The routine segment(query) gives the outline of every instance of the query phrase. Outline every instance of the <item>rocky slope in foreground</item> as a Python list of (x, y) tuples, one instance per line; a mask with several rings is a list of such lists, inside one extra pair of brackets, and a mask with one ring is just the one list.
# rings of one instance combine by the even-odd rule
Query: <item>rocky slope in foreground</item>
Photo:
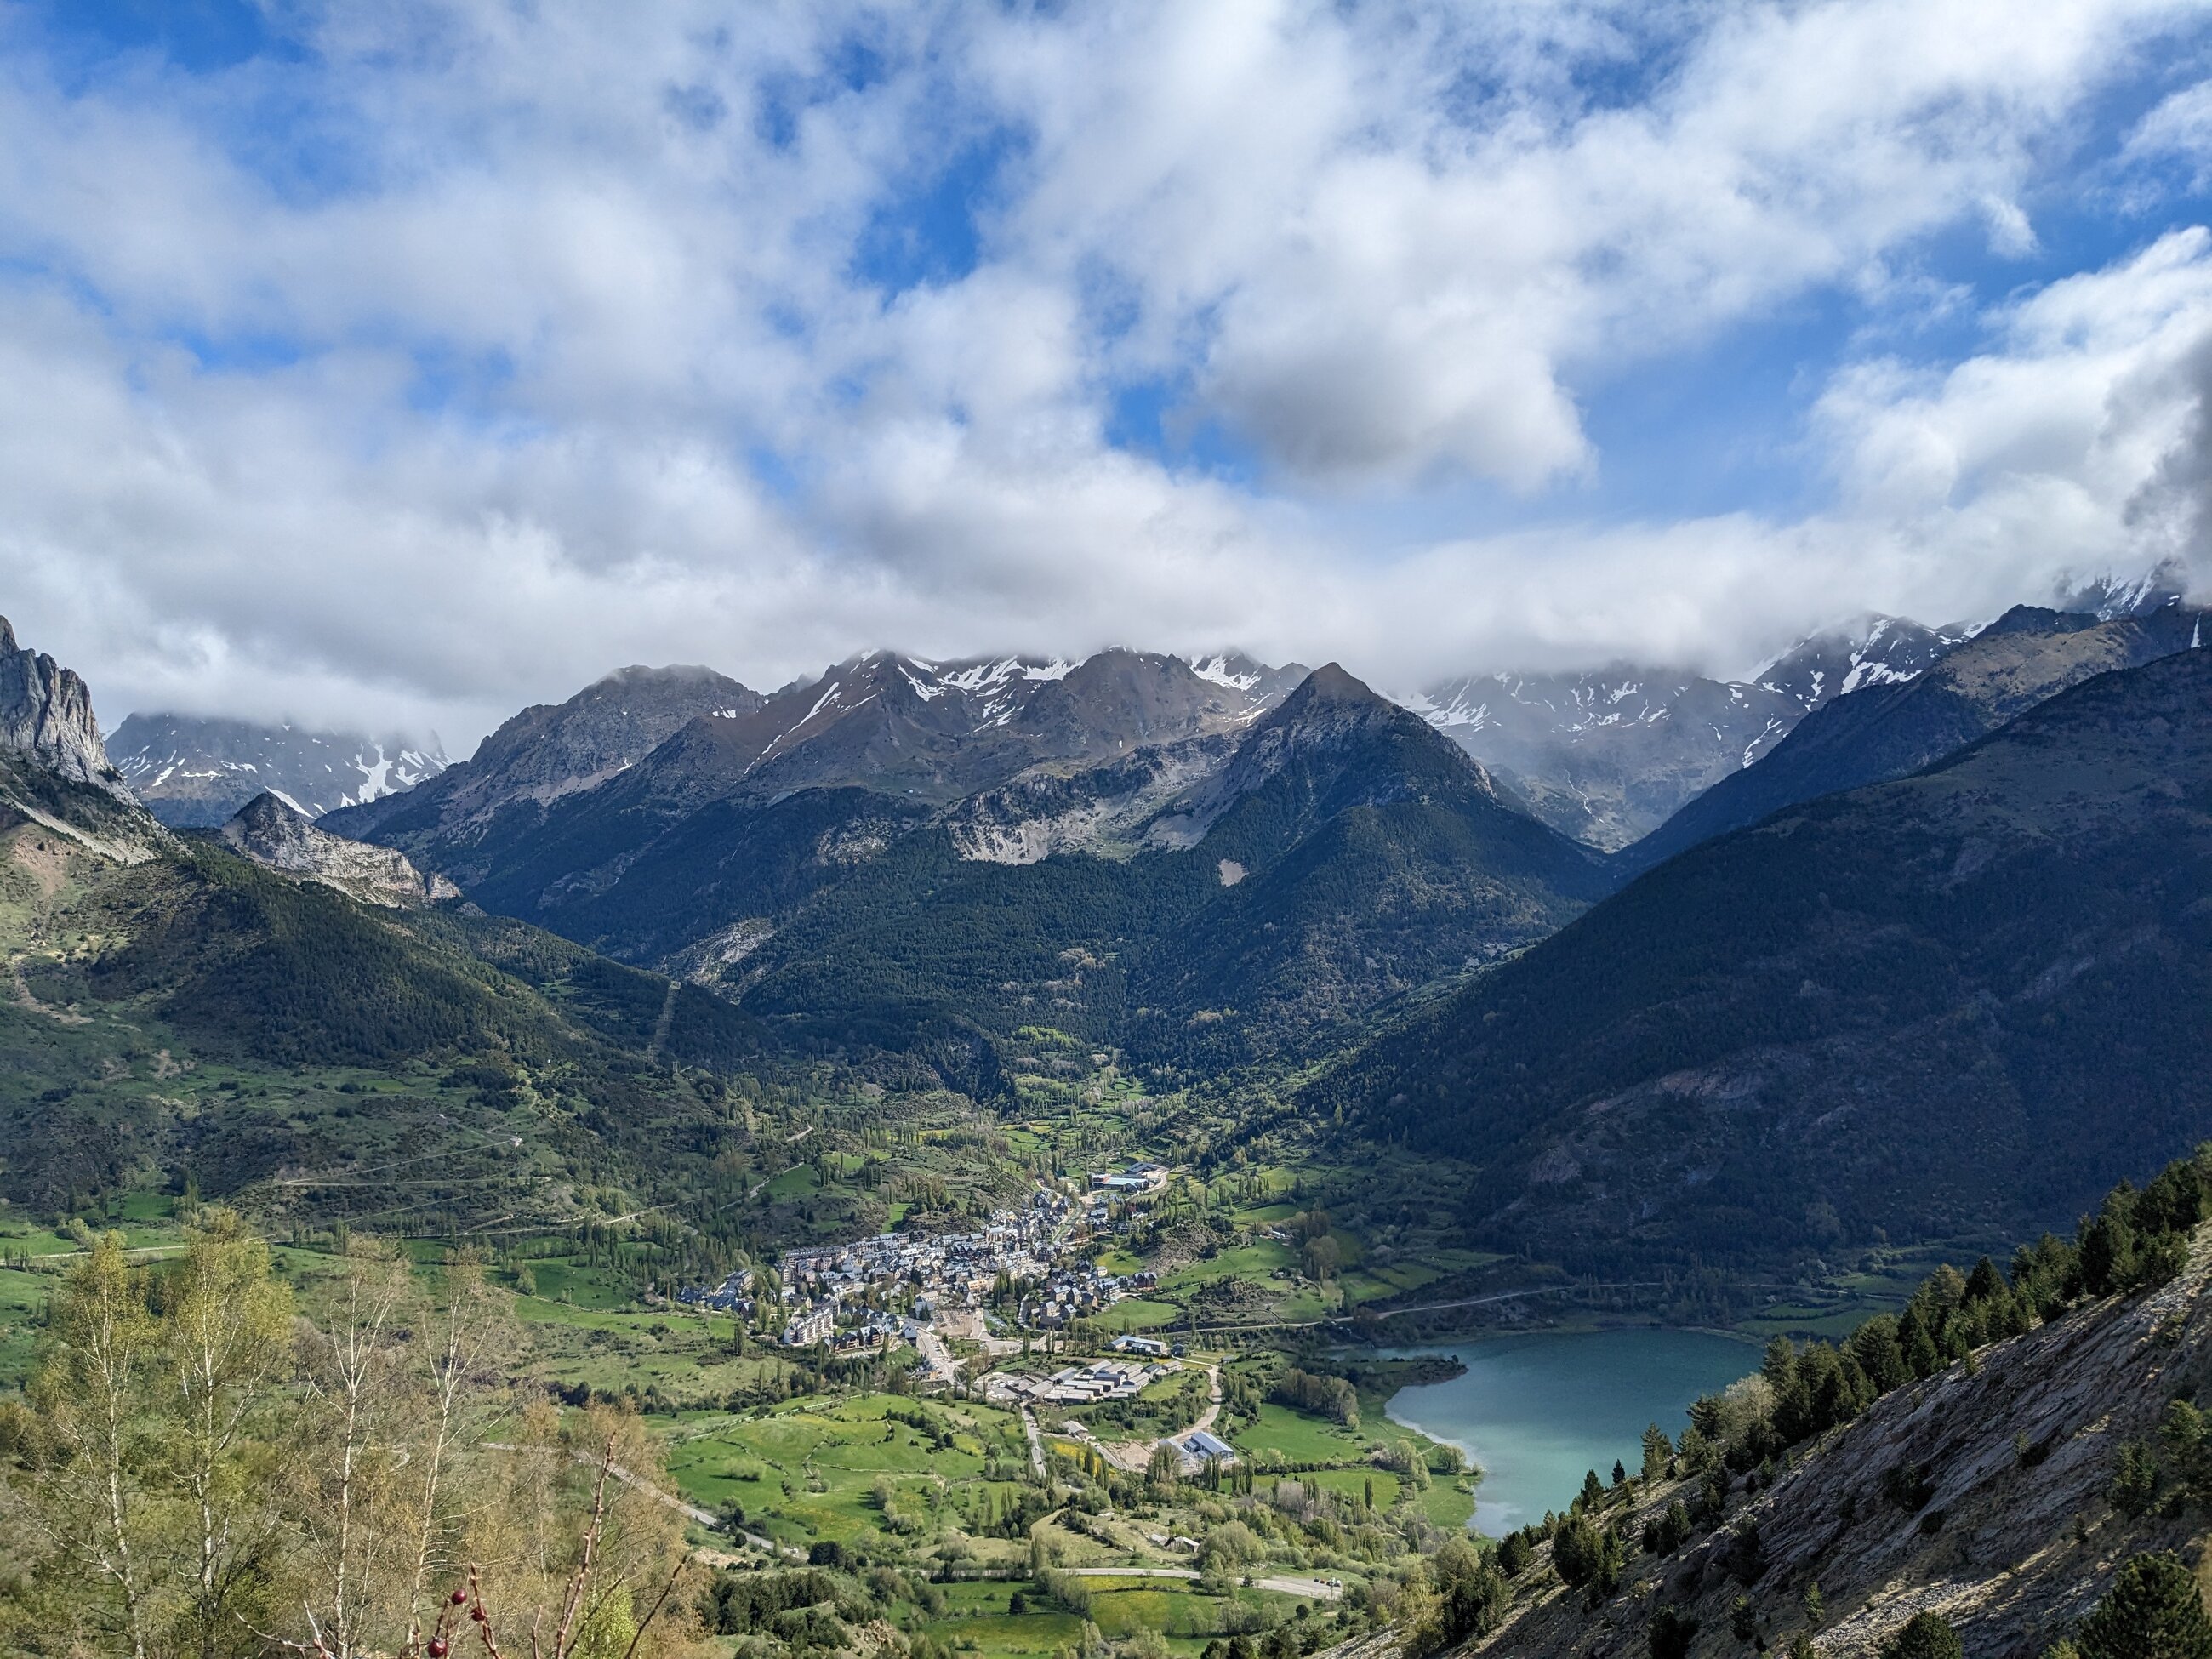
[[(2202, 1392), (2212, 1376), (2212, 1251), (2201, 1231), (2191, 1264), (2176, 1280), (2145, 1296), (2095, 1303), (1881, 1397), (1863, 1416), (1815, 1442), (1754, 1494), (1741, 1477), (1729, 1495), (1726, 1522), (1666, 1558), (1638, 1551), (1642, 1527), (1679, 1499), (1695, 1504), (1694, 1483), (1659, 1485), (1637, 1495), (1626, 1518), (1629, 1554), (1620, 1590), (1593, 1607), (1550, 1574), (1551, 1545), (1542, 1544), (1516, 1583), (1516, 1604), (1498, 1631), (1457, 1650), (1500, 1659), (1577, 1659), (1645, 1655), (1653, 1612), (1671, 1605), (1698, 1621), (1688, 1659), (1731, 1659), (1752, 1650), (1729, 1627), (1737, 1597), (1749, 1598), (1765, 1651), (1782, 1653), (1807, 1626), (1803, 1592), (1817, 1581), (1824, 1608), (1814, 1645), (1821, 1659), (1870, 1659), (1909, 1618), (1931, 1608), (1953, 1623), (1972, 1659), (2036, 1659), (2094, 1607), (2123, 1564), (2143, 1550), (2190, 1550), (2198, 1528), (2186, 1516), (2122, 1516), (2109, 1498), (2123, 1445), (2154, 1441), (2170, 1400)], [(1916, 1469), (1923, 1475), (1917, 1509), (1887, 1495)], [(1741, 1540), (1754, 1528), (1764, 1566), (1753, 1564)]]

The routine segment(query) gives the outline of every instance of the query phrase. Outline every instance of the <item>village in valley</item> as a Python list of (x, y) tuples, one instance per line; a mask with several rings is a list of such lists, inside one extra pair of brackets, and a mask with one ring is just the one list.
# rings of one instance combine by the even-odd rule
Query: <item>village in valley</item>
[[(1149, 1161), (1114, 1174), (1092, 1174), (1085, 1199), (1041, 1184), (1024, 1208), (1000, 1210), (977, 1231), (937, 1235), (889, 1232), (851, 1243), (792, 1249), (780, 1256), (772, 1299), (751, 1269), (738, 1269), (715, 1288), (694, 1287), (678, 1292), (684, 1304), (732, 1315), (777, 1330), (777, 1340), (787, 1348), (824, 1347), (836, 1355), (873, 1352), (901, 1340), (915, 1343), (925, 1334), (988, 1344), (994, 1319), (1003, 1332), (1050, 1334), (1153, 1286), (1154, 1274), (1103, 1273), (1086, 1248), (1127, 1224), (1127, 1207), (1164, 1188), (1170, 1171)], [(1135, 1338), (1142, 1352), (1167, 1346)]]

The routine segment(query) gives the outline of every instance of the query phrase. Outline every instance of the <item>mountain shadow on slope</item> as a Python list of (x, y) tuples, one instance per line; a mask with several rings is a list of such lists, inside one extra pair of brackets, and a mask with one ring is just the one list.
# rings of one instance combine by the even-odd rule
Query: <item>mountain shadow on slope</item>
[(1995, 729), (2050, 697), (2097, 674), (2146, 662), (2187, 648), (2198, 634), (2202, 612), (2174, 605), (2145, 613), (2109, 617), (2021, 605), (1911, 679), (1869, 685), (1818, 707), (1755, 763), (1723, 778), (1619, 856), (1624, 872), (1640, 872), (1698, 843), (1822, 794), (1911, 775)]
[(2062, 1224), (2128, 1170), (2160, 1163), (2212, 1130), (2212, 652), (2193, 650), (2088, 680), (1920, 775), (1818, 799), (1695, 848), (1646, 875), (1556, 935), (1369, 1047), (1307, 1091), (1310, 1106), (1343, 1110), (1369, 1132), (1474, 1164), (1466, 1219), (1481, 1238), (1574, 1261), (1802, 1260), (1874, 1243)]
[(532, 705), (501, 725), (471, 757), (408, 790), (325, 814), (322, 827), (345, 836), (397, 847), (421, 866), (469, 884), (488, 867), (480, 847), (496, 824), (510, 836), (541, 819), (554, 802), (621, 774), (696, 717), (713, 713), (749, 714), (763, 705), (762, 695), (704, 667), (678, 665), (661, 668), (629, 667), (610, 674), (559, 705)]

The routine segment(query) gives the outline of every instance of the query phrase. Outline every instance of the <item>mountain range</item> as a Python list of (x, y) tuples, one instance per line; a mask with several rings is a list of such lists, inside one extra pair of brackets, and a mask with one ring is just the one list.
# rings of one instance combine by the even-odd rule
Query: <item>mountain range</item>
[(1820, 795), (1911, 774), (1973, 741), (2058, 692), (2103, 672), (2148, 661), (2186, 648), (2202, 638), (2203, 613), (2179, 603), (2145, 612), (2110, 616), (2020, 605), (1950, 650), (1925, 672), (1907, 678), (1885, 680), (1817, 708), (1774, 745), (1763, 761), (1720, 779), (1622, 854), (1626, 869), (1645, 870), (1690, 847)]
[[(0, 709), (9, 823), (52, 830), (167, 898), (109, 911), (82, 936), (133, 941), (32, 972), (24, 1006), (127, 986), (173, 1021), (198, 1008), (234, 1036), (256, 1025), (243, 987), (270, 1008), (313, 1007), (299, 1052), (332, 1052), (331, 1025), (448, 1031), (413, 986), (556, 962), (510, 995), (573, 1027), (576, 976), (629, 987), (628, 1042), (652, 1050), (884, 1065), (988, 1101), (1015, 1097), (1009, 1059), (1041, 1039), (1116, 1048), (1161, 1085), (1330, 1060), (1307, 1089), (1308, 1120), (1455, 1160), (1468, 1171), (1462, 1221), (1473, 1236), (1589, 1264), (1631, 1250), (1681, 1265), (1745, 1254), (1806, 1262), (1880, 1238), (2016, 1232), (2212, 1124), (2204, 1100), (2158, 1081), (2200, 1030), (2196, 771), (2202, 768), (2202, 614), (2166, 596), (2100, 591), (2075, 611), (2020, 607), (1982, 629), (1916, 629), (1887, 618), (1808, 646), (1739, 686), (1689, 681), (1617, 720), (1596, 709), (1594, 677), (1553, 710), (1520, 681), (1512, 721), (1445, 718), (1456, 702), (1387, 699), (1342, 670), (1111, 650), (1079, 663), (1022, 658), (945, 663), (876, 652), (768, 693), (701, 667), (629, 668), (507, 721), (471, 757), (404, 789), (312, 814), (289, 791), (258, 790), (210, 836), (176, 836), (141, 808), (106, 755), (81, 679), (9, 640)], [(1651, 834), (1610, 854), (1547, 821), (1532, 775), (1470, 754), (1471, 737), (1618, 765), (1661, 756), (1637, 799), (1651, 812), (1691, 775), (1678, 737), (1717, 699), (1765, 734)], [(406, 961), (366, 974), (301, 955), (269, 881), (309, 884), (370, 916)], [(465, 1019), (441, 1048), (516, 1042)], [(708, 1037), (655, 1036), (660, 999)], [(2112, 1091), (2135, 1103), (2110, 1133)]]
[[(76, 1213), (108, 1192), (194, 1182), (270, 1215), (357, 1216), (404, 1227), (402, 1217), (571, 1218), (596, 1183), (652, 1184), (714, 1156), (728, 1116), (710, 1082), (750, 1065), (763, 1046), (759, 1024), (719, 999), (466, 905), (435, 878), (416, 877), (399, 854), (333, 837), (264, 793), (217, 834), (171, 832), (108, 777), (82, 684), (42, 659), (30, 675), (0, 685), (0, 1202)], [(398, 1211), (375, 1172), (397, 1160), (409, 1171)]]
[[(971, 791), (1022, 745), (979, 743), (978, 735), (1019, 721), (1032, 693), (1075, 672), (1073, 662), (1017, 657), (941, 663), (877, 653), (765, 695), (705, 667), (620, 669), (564, 703), (526, 708), (483, 744), (465, 775), (431, 793), (416, 789), (448, 765), (437, 743), (161, 714), (133, 713), (107, 743), (107, 754), (137, 797), (162, 821), (181, 828), (216, 826), (265, 787), (309, 817), (410, 793), (409, 805), (350, 818), (355, 832), (390, 823), (393, 836), (459, 846), (513, 831), (489, 832), (489, 820), (518, 801), (535, 809), (608, 781), (700, 714), (759, 720), (789, 745), (810, 738), (802, 713), (821, 727), (841, 723), (839, 705), (812, 708), (822, 696), (865, 697), (871, 664), (899, 661), (924, 701), (950, 697), (931, 727), (941, 758), (957, 747), (961, 759), (932, 781), (904, 783), (923, 796)], [(1613, 852), (1644, 838), (1702, 792), (1763, 758), (1807, 716), (1854, 690), (1910, 682), (1980, 629), (1963, 623), (1933, 629), (1899, 617), (1875, 616), (1805, 638), (1741, 681), (1723, 681), (1670, 667), (1625, 664), (1573, 673), (1468, 673), (1387, 693), (1462, 746), (1537, 818), (1601, 851)], [(1122, 820), (1143, 817), (1168, 779), (1131, 776), (1127, 802), (1071, 801), (1064, 824), (1048, 824), (1016, 798), (981, 804), (966, 846), (975, 855), (1026, 859), (1113, 836)], [(1180, 659), (1214, 690), (1223, 714), (1272, 708), (1307, 672), (1224, 651)], [(2103, 620), (2148, 615), (2179, 599), (2178, 572), (2165, 567), (2130, 583), (2108, 578), (2069, 588), (2054, 608)], [(1130, 724), (1098, 733), (1136, 750), (1161, 747), (1142, 710), (1130, 708)], [(1166, 772), (1187, 779), (1193, 756), (1152, 756)], [(1010, 805), (1030, 842), (1010, 837), (998, 818)], [(1046, 745), (1027, 758), (1068, 760)]]
[(269, 726), (233, 720), (134, 714), (126, 717), (106, 744), (107, 756), (124, 783), (159, 821), (176, 828), (208, 828), (221, 824), (256, 796), (268, 791), (307, 817), (415, 787), (442, 771), (447, 763), (434, 738), (420, 742), (404, 738), (371, 739), (359, 734), (307, 730), (290, 725)]
[(1722, 682), (1675, 670), (1623, 665), (1577, 674), (1465, 676), (1432, 684), (1401, 699), (1495, 771), (1545, 823), (1604, 851), (1615, 851), (1647, 835), (1703, 791), (1752, 766), (1789, 735), (1807, 715), (1863, 687), (1905, 683), (1926, 670), (1972, 633), (1963, 625), (1933, 629), (1899, 618), (1875, 617), (1801, 641), (1742, 682)]
[[(680, 674), (631, 678), (690, 719), (649, 749), (646, 732), (592, 782), (520, 793), (501, 774), (532, 747), (507, 728), (425, 789), (328, 816), (331, 830), (390, 844), (461, 884), (474, 900), (626, 959), (681, 972), (789, 1024), (900, 1046), (963, 1025), (1002, 1035), (1039, 1018), (1166, 1053), (1206, 1035), (1270, 1042), (1528, 943), (1599, 896), (1607, 884), (1601, 858), (1535, 821), (1480, 765), (1415, 716), (1332, 665), (1310, 673), (1117, 650), (1075, 664), (1019, 660), (942, 665), (876, 653), (767, 696)], [(594, 718), (599, 687), (561, 710), (521, 717), (553, 738)]]

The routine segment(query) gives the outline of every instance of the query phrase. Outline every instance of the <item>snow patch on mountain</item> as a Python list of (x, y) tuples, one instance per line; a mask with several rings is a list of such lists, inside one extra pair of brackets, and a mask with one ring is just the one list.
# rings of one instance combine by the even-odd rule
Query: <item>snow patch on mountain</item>
[(445, 771), (448, 763), (438, 744), (406, 738), (376, 740), (355, 733), (317, 732), (283, 723), (271, 725), (179, 715), (133, 714), (118, 727), (110, 749), (118, 772), (158, 818), (178, 827), (213, 827), (264, 790), (274, 792), (312, 819), (337, 809), (375, 801), (414, 787)]
[(1194, 672), (1200, 678), (1231, 690), (1245, 692), (1260, 684), (1264, 675), (1255, 666), (1240, 672), (1232, 667), (1231, 657), (1224, 654), (1217, 654), (1210, 658), (1189, 658), (1186, 659)]

